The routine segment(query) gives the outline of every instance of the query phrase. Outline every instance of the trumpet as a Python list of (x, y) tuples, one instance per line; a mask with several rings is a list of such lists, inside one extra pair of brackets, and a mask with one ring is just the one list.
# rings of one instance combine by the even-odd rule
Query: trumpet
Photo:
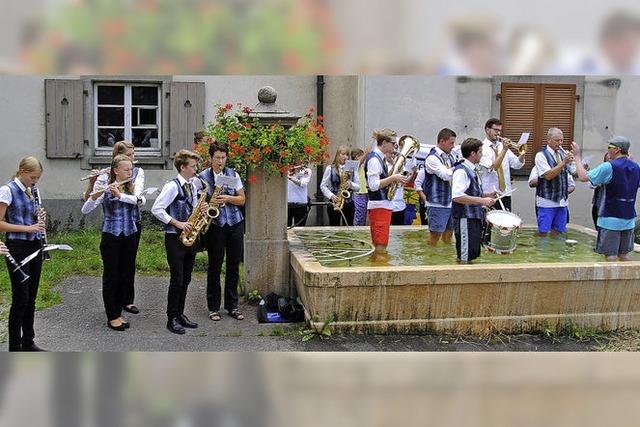
[(498, 140), (506, 144), (512, 149), (518, 153), (518, 156), (521, 156), (525, 154), (528, 148), (528, 144), (526, 143), (519, 145), (510, 140), (510, 139), (498, 136)]
[(134, 179), (131, 177), (121, 181), (117, 181), (112, 183), (105, 186), (99, 186), (96, 190), (89, 194), (89, 198), (97, 194), (104, 192), (110, 188), (111, 187), (118, 187), (130, 182)]

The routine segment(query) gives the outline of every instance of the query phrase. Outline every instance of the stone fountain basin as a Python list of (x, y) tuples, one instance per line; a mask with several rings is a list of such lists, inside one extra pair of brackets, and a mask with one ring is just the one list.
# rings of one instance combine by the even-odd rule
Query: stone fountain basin
[[(435, 266), (327, 267), (321, 265), (296, 236), (296, 228), (288, 231), (290, 247), (291, 279), (305, 308), (308, 322), (319, 329), (330, 318), (335, 331), (343, 333), (440, 333), (486, 335), (497, 332), (519, 333), (561, 329), (570, 324), (575, 327), (590, 327), (603, 331), (640, 327), (640, 262), (572, 262), (554, 263), (458, 265)], [(573, 230), (593, 235), (596, 231), (570, 223)], [(327, 230), (329, 227), (306, 227), (305, 230)], [(352, 227), (365, 230), (369, 227)]]

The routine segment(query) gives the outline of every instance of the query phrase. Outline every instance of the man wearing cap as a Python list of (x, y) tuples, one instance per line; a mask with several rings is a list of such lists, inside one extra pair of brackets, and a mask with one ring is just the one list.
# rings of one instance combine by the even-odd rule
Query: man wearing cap
[(576, 160), (576, 169), (579, 180), (597, 186), (602, 185), (604, 190), (604, 202), (599, 206), (597, 225), (599, 229), (596, 246), (596, 252), (605, 255), (607, 261), (630, 261), (629, 255), (633, 250), (635, 221), (636, 217), (635, 204), (638, 189), (640, 185), (640, 166), (634, 161), (629, 158), (630, 141), (624, 136), (616, 136), (608, 141), (607, 152), (610, 160), (587, 172), (582, 164), (578, 145), (573, 142), (572, 147)]

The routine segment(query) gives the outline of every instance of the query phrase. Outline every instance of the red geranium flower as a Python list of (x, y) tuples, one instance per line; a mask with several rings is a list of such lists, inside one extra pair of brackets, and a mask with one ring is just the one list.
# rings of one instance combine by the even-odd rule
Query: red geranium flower
[(272, 150), (272, 148), (268, 146), (267, 146), (263, 148), (263, 153), (265, 154), (269, 154)]
[(242, 108), (242, 111), (246, 114), (247, 114), (251, 113), (252, 109), (250, 107), (246, 106)]
[(232, 109), (233, 107), (234, 106), (230, 103), (226, 103), (228, 104), (225, 104), (224, 109), (228, 111)]
[(240, 134), (236, 132), (231, 132), (227, 135), (230, 141), (235, 141), (239, 138)]

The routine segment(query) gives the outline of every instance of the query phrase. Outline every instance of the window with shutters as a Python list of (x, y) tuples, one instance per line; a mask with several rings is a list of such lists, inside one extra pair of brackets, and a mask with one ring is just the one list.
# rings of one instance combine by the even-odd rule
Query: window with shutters
[(503, 136), (516, 142), (523, 132), (529, 132), (528, 148), (525, 158), (525, 167), (518, 171), (511, 171), (515, 175), (523, 175), (529, 173), (534, 163), (535, 154), (546, 144), (547, 129), (554, 127), (563, 130), (565, 148), (569, 149), (574, 137), (574, 123), (576, 104), (576, 84), (514, 83), (503, 82), (501, 86), (500, 101), (500, 117), (503, 124)]
[(132, 142), (136, 148), (136, 156), (161, 156), (162, 152), (161, 139), (161, 89), (159, 84), (119, 83), (94, 83), (94, 139), (96, 155), (110, 155), (113, 145), (120, 140), (126, 140)]

